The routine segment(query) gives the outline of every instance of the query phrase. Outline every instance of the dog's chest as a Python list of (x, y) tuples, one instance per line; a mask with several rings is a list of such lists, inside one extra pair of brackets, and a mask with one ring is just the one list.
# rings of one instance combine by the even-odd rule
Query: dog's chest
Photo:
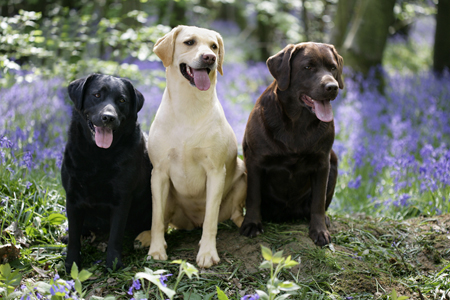
[(175, 193), (182, 198), (200, 198), (204, 199), (206, 194), (206, 168), (208, 167), (209, 153), (203, 149), (198, 147), (191, 148), (186, 146), (181, 149), (177, 148), (170, 148), (168, 157), (170, 161), (169, 170), (169, 176), (172, 182)]

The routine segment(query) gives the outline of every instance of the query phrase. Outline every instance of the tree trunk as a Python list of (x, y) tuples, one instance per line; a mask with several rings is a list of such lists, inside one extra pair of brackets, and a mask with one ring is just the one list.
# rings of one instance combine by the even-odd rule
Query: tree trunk
[(331, 43), (334, 44), (340, 51), (340, 49), (344, 42), (344, 40), (348, 30), (350, 20), (352, 19), (352, 13), (354, 12), (354, 8), (357, 0), (339, 0), (338, 5), (337, 3), (337, 8), (334, 21), (334, 26), (331, 37)]
[(433, 67), (435, 71), (440, 75), (444, 70), (446, 68), (450, 69), (450, 4), (450, 0), (439, 0), (437, 7), (436, 22), (435, 40), (434, 47)]
[[(340, 0), (335, 23), (337, 27), (332, 40), (338, 48), (340, 53), (344, 58), (346, 66), (349, 66), (358, 72), (367, 74), (371, 68), (376, 66), (381, 65), (383, 55), (389, 31), (388, 30), (394, 19), (393, 9), (396, 0)], [(345, 18), (348, 22), (345, 27)]]

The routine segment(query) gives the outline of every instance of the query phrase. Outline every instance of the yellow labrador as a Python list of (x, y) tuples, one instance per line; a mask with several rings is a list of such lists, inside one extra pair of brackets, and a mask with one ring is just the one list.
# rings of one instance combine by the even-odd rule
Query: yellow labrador
[(216, 94), (217, 71), (223, 75), (222, 67), (224, 56), (223, 40), (217, 32), (201, 28), (188, 26), (178, 26), (156, 42), (154, 50), (166, 68), (166, 77), (167, 85), (159, 108), (150, 129), (148, 148), (153, 167), (151, 183), (153, 199), (152, 230), (141, 234), (137, 239), (145, 246), (151, 241), (148, 255), (158, 260), (167, 260), (164, 234), (169, 224), (178, 229), (191, 229), (202, 226), (203, 230), (197, 260), (198, 266), (206, 268), (220, 262), (216, 247), (217, 223), (231, 218), (239, 228), (243, 221), (243, 209), (246, 197), (246, 175), (244, 162), (237, 157), (237, 143), (235, 135), (225, 116)]

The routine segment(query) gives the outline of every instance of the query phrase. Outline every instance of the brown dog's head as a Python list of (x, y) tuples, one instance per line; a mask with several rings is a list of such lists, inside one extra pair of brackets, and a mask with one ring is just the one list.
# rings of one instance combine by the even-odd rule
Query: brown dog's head
[(225, 53), (223, 40), (219, 33), (206, 29), (193, 26), (186, 26), (180, 25), (173, 29), (163, 37), (158, 40), (154, 47), (153, 51), (163, 62), (164, 66), (179, 69), (178, 75), (184, 77), (181, 83), (188, 83), (202, 91), (208, 90), (211, 83), (216, 81), (216, 69), (223, 76), (222, 67)]
[(308, 42), (295, 45), (289, 45), (275, 55), (270, 57), (267, 61), (267, 65), (272, 75), (275, 79), (279, 90), (288, 92), (290, 96), (289, 99), (298, 99), (298, 103), (292, 103), (286, 104), (292, 109), (306, 107), (322, 121), (330, 123), (333, 119), (333, 114), (330, 101), (335, 99), (338, 94), (338, 88), (343, 89), (345, 84), (342, 79), (343, 59), (337, 52), (334, 45)]

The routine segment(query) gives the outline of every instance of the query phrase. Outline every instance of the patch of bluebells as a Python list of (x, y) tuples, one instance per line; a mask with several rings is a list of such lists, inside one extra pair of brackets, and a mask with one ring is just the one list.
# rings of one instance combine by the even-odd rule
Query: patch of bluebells
[(62, 161), (62, 155), (70, 110), (63, 87), (63, 80), (58, 78), (47, 80), (39, 80), (32, 82), (24, 81), (16, 84), (9, 88), (4, 88), (0, 90), (0, 131), (0, 149), (1, 165), (17, 164), (28, 169), (41, 168), (46, 161), (54, 161), (58, 169)]
[[(428, 206), (429, 197), (433, 199), (434, 212), (448, 211), (450, 206), (440, 200), (450, 194), (450, 136), (450, 124), (448, 120), (450, 108), (450, 75), (447, 71), (440, 78), (429, 72), (412, 75), (388, 74), (384, 72), (385, 91), (380, 93), (375, 75), (364, 78), (347, 70), (346, 87), (332, 104), (335, 116), (336, 138), (334, 148), (341, 162), (345, 160), (348, 164), (340, 164), (338, 186), (345, 184), (345, 189), (352, 190), (352, 194), (365, 193), (359, 200), (369, 205), (373, 200), (376, 205), (369, 206), (379, 213), (388, 213), (392, 208), (401, 209), (424, 199), (423, 206)], [(24, 81), (0, 90), (0, 164), (12, 173), (16, 173), (15, 166), (57, 173), (62, 161), (63, 152), (67, 138), (67, 130), (71, 116), (72, 104), (68, 97), (66, 85), (60, 77), (47, 80)], [(236, 135), (238, 144), (242, 142), (248, 116), (255, 102), (273, 79), (264, 63), (224, 63), (224, 76), (217, 76), (217, 94), (226, 116)], [(144, 107), (139, 113), (139, 120), (144, 131), (148, 131), (152, 120), (160, 103), (165, 86), (164, 69), (160, 61), (138, 63), (138, 67), (151, 75), (152, 80), (135, 86), (145, 97)], [(331, 203), (333, 209), (349, 211), (360, 209), (339, 195), (343, 191), (337, 188), (335, 200)], [(405, 194), (412, 195), (407, 200)]]
[(66, 299), (71, 299), (75, 300), (80, 299), (75, 289), (75, 284), (74, 280), (70, 280), (66, 281), (60, 278), (60, 277), (57, 273), (50, 282), (50, 287), (48, 290), (44, 290), (36, 286), (21, 285), (20, 289), (22, 290), (21, 300), (44, 299), (50, 299), (54, 297), (62, 297)]
[[(336, 139), (334, 147), (341, 161), (348, 160), (350, 169), (339, 170), (339, 174), (346, 174), (347, 188), (370, 193), (370, 197), (361, 196), (357, 204), (350, 203), (338, 195), (342, 190), (336, 192), (337, 196), (331, 207), (336, 210), (358, 210), (365, 200), (368, 205), (372, 200), (384, 205), (375, 207), (376, 211), (383, 214), (389, 213), (393, 208), (402, 209), (419, 202), (421, 208), (433, 213), (450, 210), (448, 203), (439, 200), (444, 196), (448, 196), (450, 192), (450, 152), (450, 124), (448, 120), (450, 108), (450, 98), (449, 71), (438, 78), (431, 71), (413, 75), (384, 74), (385, 89), (383, 94), (378, 91), (379, 84), (375, 77), (364, 78), (347, 70), (345, 89), (333, 103), (333, 108), (335, 113)], [(434, 198), (431, 209), (428, 204), (428, 198)], [(338, 178), (338, 184), (343, 177)], [(356, 195), (353, 191), (352, 198)]]

